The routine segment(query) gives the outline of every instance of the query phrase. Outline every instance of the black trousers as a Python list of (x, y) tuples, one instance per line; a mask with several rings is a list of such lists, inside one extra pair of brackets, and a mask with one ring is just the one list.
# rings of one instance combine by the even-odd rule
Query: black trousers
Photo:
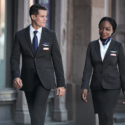
[(26, 99), (28, 104), (29, 111), (31, 119), (31, 125), (44, 125), (45, 115), (46, 114), (47, 100), (50, 92), (50, 88), (49, 90), (44, 88), (42, 85), (42, 83), (41, 83), (37, 74), (33, 74), (35, 75), (34, 80), (34, 82), (35, 86), (33, 91), (29, 92), (25, 92)]
[(113, 125), (113, 113), (100, 113), (98, 114), (99, 118), (99, 125)]

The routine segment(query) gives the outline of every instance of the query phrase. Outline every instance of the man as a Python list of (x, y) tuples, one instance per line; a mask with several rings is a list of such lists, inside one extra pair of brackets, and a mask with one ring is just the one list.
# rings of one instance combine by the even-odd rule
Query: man
[[(25, 93), (31, 118), (31, 125), (44, 125), (45, 114), (46, 112), (47, 100), (51, 89), (53, 89), (56, 87), (55, 83), (54, 72), (55, 70), (55, 74), (57, 83), (57, 96), (60, 97), (64, 95), (65, 91), (65, 84), (63, 68), (62, 63), (61, 55), (55, 32), (48, 29), (44, 28), (46, 23), (47, 17), (47, 9), (39, 4), (35, 4), (30, 7), (30, 11), (29, 12), (32, 22), (32, 24), (26, 28), (19, 31), (15, 34), (15, 37), (12, 51), (11, 60), (11, 67), (14, 87), (17, 89), (23, 90)], [(20, 74), (19, 65), (20, 67), (20, 54), (22, 54), (22, 63), (21, 76)]]

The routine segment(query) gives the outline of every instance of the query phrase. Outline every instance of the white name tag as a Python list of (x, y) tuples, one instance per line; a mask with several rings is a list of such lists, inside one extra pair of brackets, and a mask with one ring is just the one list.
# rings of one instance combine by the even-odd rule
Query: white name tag
[(47, 48), (43, 48), (43, 50), (49, 50), (49, 48), (45, 47)]
[(116, 56), (116, 54), (110, 54), (110, 56)]

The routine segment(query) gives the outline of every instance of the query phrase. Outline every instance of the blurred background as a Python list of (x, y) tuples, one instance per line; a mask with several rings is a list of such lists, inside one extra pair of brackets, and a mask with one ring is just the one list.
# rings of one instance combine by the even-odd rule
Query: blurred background
[[(88, 47), (89, 42), (95, 40), (99, 38), (98, 29), (98, 24), (101, 18), (105, 16), (111, 17), (115, 19), (118, 25), (117, 31), (113, 36), (114, 39), (125, 43), (125, 0), (0, 0), (0, 125), (30, 125), (30, 119), (26, 100), (23, 92), (15, 90), (13, 87), (10, 69), (10, 58), (13, 41), (15, 32), (22, 29), (26, 27), (31, 23), (29, 15), (29, 7), (34, 4), (39, 3), (48, 8), (48, 14), (46, 27), (49, 29), (54, 30), (57, 34), (58, 39), (62, 55), (65, 75), (67, 88), (66, 89), (66, 95), (58, 99), (55, 94), (55, 90), (52, 90), (49, 97), (48, 102), (47, 110), (46, 114), (45, 125), (98, 125), (98, 116), (94, 114), (93, 106), (91, 96), (91, 92), (88, 93), (88, 103), (84, 103), (81, 99), (81, 89), (80, 89), (86, 53), (87, 45)], [(125, 99), (124, 95), (121, 93), (115, 112), (114, 117), (114, 125), (125, 125), (125, 107), (122, 103)]]

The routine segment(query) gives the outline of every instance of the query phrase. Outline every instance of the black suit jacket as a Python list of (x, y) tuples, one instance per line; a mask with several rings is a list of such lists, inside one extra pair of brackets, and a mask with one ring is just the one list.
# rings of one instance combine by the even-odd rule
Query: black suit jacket
[[(17, 32), (15, 35), (11, 58), (11, 68), (13, 80), (18, 77), (22, 78), (23, 86), (21, 89), (21, 90), (28, 91), (32, 91), (34, 87), (34, 76), (35, 66), (41, 82), (46, 89), (53, 89), (56, 87), (54, 73), (55, 70), (55, 74), (57, 83), (57, 87), (65, 87), (65, 83), (64, 74), (63, 68), (61, 55), (57, 39), (55, 32), (47, 29), (46, 28), (42, 28), (42, 34), (40, 43), (37, 51), (36, 54), (35, 54), (31, 43), (29, 29), (29, 25), (28, 27), (22, 30)], [(22, 54), (22, 65), (21, 74), (19, 68), (20, 64), (20, 54)], [(49, 48), (49, 50), (44, 50), (44, 48)], [(42, 44), (45, 44), (49, 46), (45, 46)]]
[[(89, 89), (89, 82), (91, 78), (91, 83), (90, 88), (94, 90), (99, 90), (103, 87), (105, 89), (118, 89), (122, 87), (122, 90), (125, 91), (125, 51), (122, 43), (114, 40), (112, 39), (108, 49), (105, 55), (105, 57), (103, 61), (102, 62), (100, 51), (100, 46), (98, 40), (91, 42), (90, 42), (87, 50), (86, 59), (83, 75), (82, 83), (81, 88), (84, 89)], [(112, 56), (110, 55), (114, 54), (117, 56)]]

